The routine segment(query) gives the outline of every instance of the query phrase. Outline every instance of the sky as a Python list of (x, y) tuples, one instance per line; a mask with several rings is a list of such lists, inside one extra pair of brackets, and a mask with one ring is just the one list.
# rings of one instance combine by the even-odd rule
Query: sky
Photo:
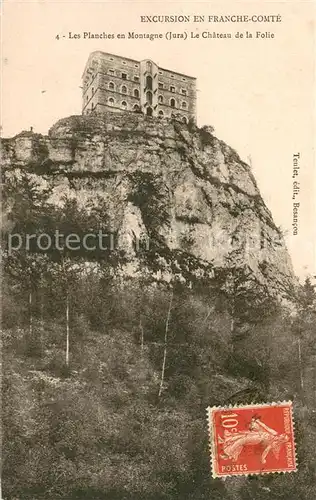
[[(197, 118), (199, 127), (206, 124), (214, 126), (216, 135), (237, 150), (242, 159), (251, 165), (261, 193), (277, 224), (283, 230), (296, 274), (302, 279), (309, 274), (315, 275), (316, 224), (315, 125), (316, 110), (315, 87), (316, 78), (315, 65), (315, 2), (309, 1), (286, 2), (260, 1), (235, 2), (223, 1), (219, 2), (89, 1), (36, 0), (19, 2), (12, 0), (4, 0), (2, 14), (2, 107), (1, 120), (3, 137), (10, 137), (32, 126), (35, 132), (45, 133), (59, 118), (81, 113), (81, 77), (88, 55), (96, 49), (136, 59), (150, 58), (160, 66), (197, 77)], [(208, 22), (208, 17), (221, 15), (281, 16), (281, 21), (264, 23)], [(141, 17), (154, 15), (190, 15), (190, 23), (141, 23)], [(293, 181), (300, 182), (300, 192), (294, 201), (300, 204), (298, 214), (298, 234), (293, 236)], [(127, 33), (133, 31), (137, 33), (163, 33), (163, 39), (153, 41), (128, 39)], [(114, 39), (83, 39), (83, 32), (114, 34)], [(232, 33), (232, 38), (201, 38), (203, 33)], [(299, 153), (299, 175), (293, 179), (293, 155)], [(187, 38), (166, 39), (166, 32), (186, 34)], [(204, 22), (193, 22), (193, 15), (204, 16)], [(266, 33), (265, 37), (256, 37), (256, 32)], [(79, 34), (80, 38), (69, 37), (70, 33)], [(252, 34), (254, 38), (246, 38), (246, 31)], [(126, 34), (126, 39), (118, 38), (118, 34)], [(237, 32), (242, 33), (244, 38), (236, 37)]]

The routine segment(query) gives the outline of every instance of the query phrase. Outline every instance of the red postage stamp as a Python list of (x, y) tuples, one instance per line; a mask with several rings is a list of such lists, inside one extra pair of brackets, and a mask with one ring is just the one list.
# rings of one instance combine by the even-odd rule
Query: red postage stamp
[(231, 407), (215, 407), (207, 409), (210, 438), (213, 477), (252, 474), (259, 474), (277, 472), (287, 472), (296, 471), (296, 457), (292, 410), (292, 402), (281, 402), (268, 404), (259, 404)]

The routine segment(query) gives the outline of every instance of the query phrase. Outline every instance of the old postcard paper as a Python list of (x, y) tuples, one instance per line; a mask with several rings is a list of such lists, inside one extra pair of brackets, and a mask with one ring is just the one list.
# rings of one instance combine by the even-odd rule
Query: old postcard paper
[(2, 207), (3, 244), (2, 249), (2, 499), (7, 500), (221, 500), (309, 499), (316, 498), (314, 445), (316, 433), (315, 109), (315, 1), (174, 2), (7, 0), (2, 3), (1, 129)]

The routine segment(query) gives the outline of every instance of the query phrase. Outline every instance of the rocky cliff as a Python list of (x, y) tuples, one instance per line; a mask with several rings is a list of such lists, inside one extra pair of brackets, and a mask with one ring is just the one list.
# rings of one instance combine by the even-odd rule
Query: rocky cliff
[[(251, 171), (233, 150), (215, 137), (211, 128), (147, 118), (140, 115), (107, 114), (103, 116), (75, 116), (60, 120), (45, 136), (26, 131), (2, 142), (6, 233), (52, 235), (56, 230), (81, 237), (99, 230), (114, 236), (114, 247), (104, 251), (52, 252), (48, 256), (22, 251), (4, 253), (2, 319), (4, 352), (3, 405), (4, 448), (3, 489), (6, 500), (105, 500), (185, 500), (208, 499), (235, 500), (276, 498), (286, 500), (315, 498), (314, 464), (315, 422), (315, 291), (309, 282), (297, 295), (297, 315), (274, 299), (291, 295), (295, 280), (284, 241), (260, 195)], [(269, 474), (212, 480), (210, 472), (209, 440), (205, 415), (206, 407), (282, 401), (293, 401), (299, 470), (294, 474)], [(263, 467), (257, 451), (252, 456)]]
[[(249, 166), (243, 162), (235, 151), (213, 135), (211, 128), (205, 127), (200, 129), (193, 125), (148, 118), (141, 115), (108, 113), (101, 116), (73, 116), (59, 120), (50, 130), (47, 137), (25, 131), (12, 138), (3, 140), (3, 155), (2, 162), (7, 183), (26, 171), (39, 191), (49, 192), (48, 203), (61, 208), (67, 199), (75, 200), (80, 208), (88, 214), (102, 208), (102, 213), (106, 214), (108, 231), (116, 235), (116, 245), (126, 256), (123, 274), (133, 275), (148, 272), (156, 279), (169, 282), (176, 277), (181, 281), (213, 276), (217, 269), (246, 267), (258, 283), (266, 287), (274, 294), (285, 295), (294, 283), (292, 267), (282, 236), (261, 196)], [(137, 242), (146, 242), (147, 255), (138, 256)]]

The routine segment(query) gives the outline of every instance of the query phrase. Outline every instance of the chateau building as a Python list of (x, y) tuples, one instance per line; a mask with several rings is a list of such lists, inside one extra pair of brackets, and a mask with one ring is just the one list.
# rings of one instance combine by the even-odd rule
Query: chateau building
[(100, 51), (96, 51), (90, 54), (83, 73), (83, 90), (82, 113), (87, 114), (95, 111), (100, 112), (108, 110), (119, 112), (139, 112), (149, 116), (155, 116), (161, 118), (172, 118), (176, 117), (186, 122), (191, 118), (196, 121), (196, 78), (160, 67), (150, 59), (139, 61)]

